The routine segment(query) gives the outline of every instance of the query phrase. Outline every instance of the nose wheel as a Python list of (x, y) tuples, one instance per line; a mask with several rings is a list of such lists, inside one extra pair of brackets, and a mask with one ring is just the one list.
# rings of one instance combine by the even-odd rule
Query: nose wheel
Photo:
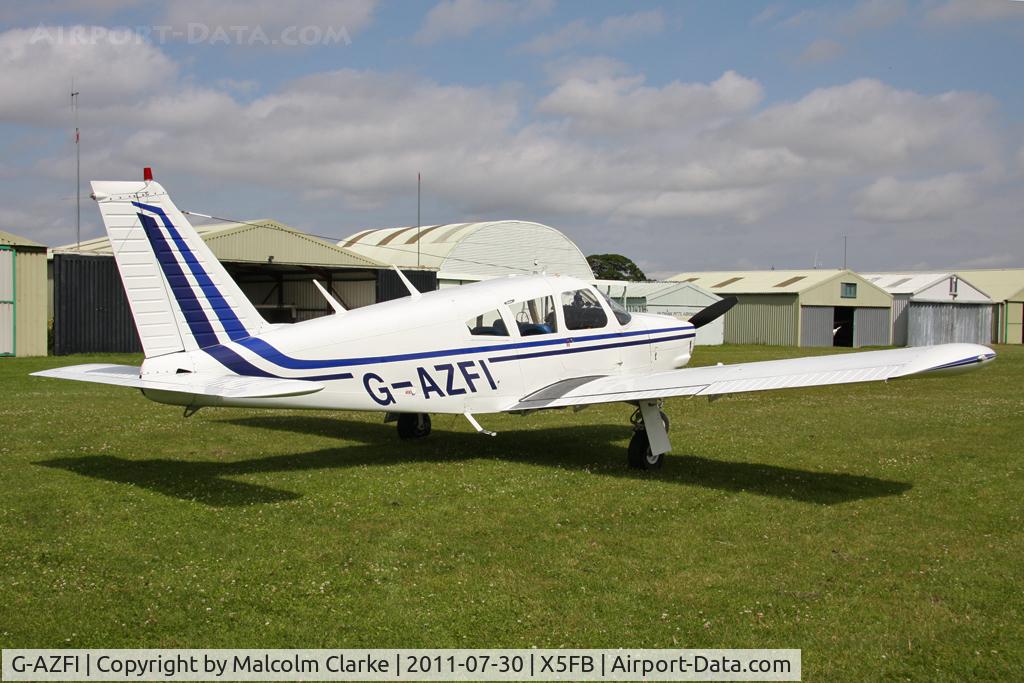
[(431, 420), (429, 414), (409, 413), (403, 413), (398, 415), (397, 424), (397, 429), (399, 437), (404, 440), (417, 439), (423, 438), (429, 435), (431, 431)]
[(627, 452), (627, 458), (630, 468), (648, 470), (658, 469), (662, 466), (664, 453), (670, 449), (667, 435), (670, 425), (668, 416), (660, 410), (657, 403), (641, 404), (630, 420), (634, 427), (634, 434), (630, 440)]

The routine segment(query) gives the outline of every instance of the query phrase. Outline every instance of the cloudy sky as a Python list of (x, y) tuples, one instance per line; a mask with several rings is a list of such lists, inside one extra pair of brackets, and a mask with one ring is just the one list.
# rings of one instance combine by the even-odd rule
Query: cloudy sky
[[(90, 179), (134, 179), (149, 164), (181, 208), (233, 218), (272, 217), (315, 234), (340, 238), (364, 228), (415, 223), (417, 171), (423, 174), (423, 224), (506, 217), (540, 221), (564, 230), (587, 252), (623, 252), (652, 275), (685, 270), (841, 266), (843, 235), (849, 238), (849, 264), (860, 270), (1024, 266), (1024, 3), (1011, 0), (867, 0), (847, 3), (637, 2), (494, 0), (283, 2), (272, 0), (184, 0), (163, 4), (130, 0), (44, 0), (0, 3), (0, 228), (56, 246), (75, 240), (75, 178), (71, 84), (79, 91), (83, 185)], [(82, 206), (83, 236), (100, 234), (99, 214), (87, 199)]]

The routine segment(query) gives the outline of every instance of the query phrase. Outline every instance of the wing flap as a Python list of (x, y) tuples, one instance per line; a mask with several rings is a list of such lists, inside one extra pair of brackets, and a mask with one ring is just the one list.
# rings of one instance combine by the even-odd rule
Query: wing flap
[(96, 364), (86, 364), (58, 368), (31, 373), (37, 376), (106, 384), (144, 389), (237, 399), (246, 398), (272, 398), (303, 395), (317, 392), (324, 388), (324, 384), (301, 380), (240, 376), (236, 375), (216, 376), (199, 373), (189, 373), (139, 377), (140, 368), (135, 366)]
[(993, 359), (996, 354), (987, 347), (974, 344), (947, 344), (937, 346), (887, 350), (682, 369), (651, 374), (596, 378), (567, 387), (568, 391), (556, 392), (541, 391), (523, 398), (509, 410), (528, 410), (620, 401), (638, 401), (679, 396), (714, 395), (816, 386), (877, 381), (966, 369), (980, 365)]

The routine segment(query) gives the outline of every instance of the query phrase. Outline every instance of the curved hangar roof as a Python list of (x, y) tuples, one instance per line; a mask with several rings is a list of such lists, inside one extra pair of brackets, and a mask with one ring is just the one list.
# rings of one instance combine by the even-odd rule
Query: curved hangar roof
[(552, 227), (528, 221), (506, 220), (438, 225), (363, 230), (337, 243), (343, 248), (362, 255), (372, 260), (405, 268), (423, 267), (437, 269), (442, 276), (454, 279), (481, 279), (515, 274), (546, 273), (572, 276), (588, 280), (594, 277), (584, 255), (571, 239)]

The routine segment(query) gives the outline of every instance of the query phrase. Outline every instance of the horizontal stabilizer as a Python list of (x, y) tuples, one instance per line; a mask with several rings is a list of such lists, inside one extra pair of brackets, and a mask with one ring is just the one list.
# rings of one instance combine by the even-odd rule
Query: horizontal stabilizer
[(140, 368), (135, 366), (98, 364), (69, 366), (31, 373), (36, 376), (82, 381), (146, 389), (234, 399), (287, 397), (314, 393), (323, 389), (324, 385), (316, 382), (297, 380), (229, 375), (221, 376), (192, 373), (157, 375), (143, 378), (139, 376)]
[(877, 381), (960, 371), (980, 366), (996, 356), (990, 348), (975, 344), (956, 343), (935, 346), (898, 349), (680, 369), (644, 375), (628, 375), (601, 377), (575, 384), (563, 382), (526, 397), (507, 410), (514, 411), (562, 407), (611, 402), (633, 402), (679, 396), (708, 396), (779, 389)]

